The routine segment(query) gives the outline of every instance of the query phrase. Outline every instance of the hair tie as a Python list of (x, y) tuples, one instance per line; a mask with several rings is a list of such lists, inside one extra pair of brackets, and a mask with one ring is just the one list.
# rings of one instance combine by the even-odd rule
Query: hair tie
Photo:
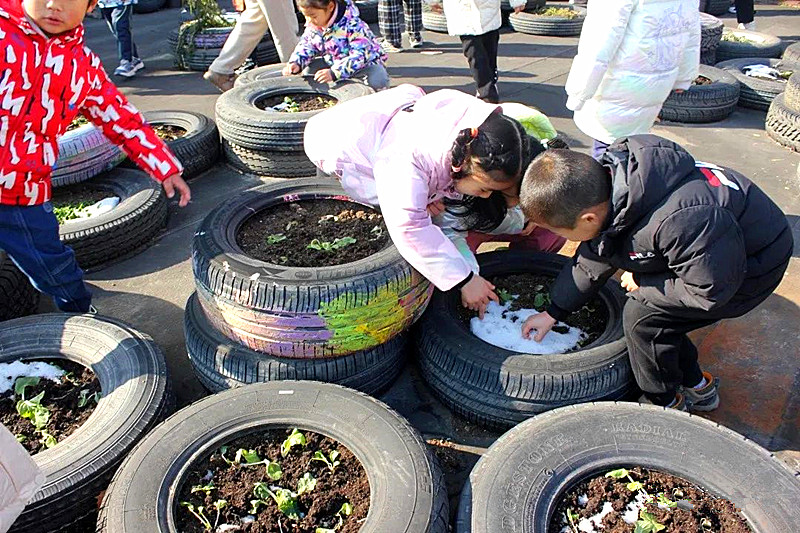
[(462, 166), (461, 165), (457, 166), (452, 166), (451, 164), (451, 168), (452, 172), (457, 173), (461, 172), (462, 168)]
[(470, 133), (471, 139), (476, 139), (479, 133), (479, 132), (478, 128), (470, 128)]

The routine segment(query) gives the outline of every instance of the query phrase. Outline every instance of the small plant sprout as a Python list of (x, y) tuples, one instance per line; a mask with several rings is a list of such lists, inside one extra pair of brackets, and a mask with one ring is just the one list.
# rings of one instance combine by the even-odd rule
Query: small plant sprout
[(268, 498), (274, 500), (281, 512), (291, 520), (298, 521), (303, 517), (298, 504), (297, 499), (298, 494), (290, 490), (275, 486), (268, 486), (266, 483), (260, 482), (255, 483), (253, 492), (257, 499), (251, 501), (251, 506), (250, 514), (256, 514), (258, 511), (258, 507), (268, 505)]
[(40, 442), (45, 445), (46, 448), (50, 448), (54, 447), (57, 443), (56, 438), (51, 434), (45, 430), (40, 430), (41, 437)]
[(307, 248), (322, 251), (331, 252), (357, 242), (355, 238), (347, 236), (349, 237), (337, 238), (332, 242), (322, 241), (318, 239), (313, 239), (307, 246)]
[(272, 234), (267, 237), (266, 241), (268, 245), (272, 245), (280, 242), (286, 240), (286, 236), (281, 233), (277, 233), (279, 234)]
[(298, 481), (297, 491), (297, 495), (300, 495), (309, 492), (313, 491), (317, 483), (317, 479), (310, 472), (306, 472)]
[(90, 395), (90, 389), (82, 389), (79, 394), (78, 405), (79, 408), (83, 408), (87, 406), (92, 400), (97, 404), (102, 396), (100, 392), (96, 392)]
[(370, 231), (371, 234), (375, 236), (376, 239), (381, 237), (383, 234), (383, 228), (379, 225), (375, 225)]
[(216, 516), (214, 524), (213, 529), (216, 529), (220, 519), (221, 512), (223, 508), (227, 507), (228, 504), (226, 500), (222, 499), (218, 499), (212, 504), (216, 510)]
[(282, 470), (280, 464), (272, 461), (268, 461), (266, 468), (268, 477), (274, 481), (279, 480), (282, 476)]
[(233, 460), (228, 460), (224, 454), (227, 450), (226, 446), (225, 451), (221, 448), (222, 457), (228, 464), (232, 464), (236, 463), (248, 467), (261, 465), (265, 465), (267, 474), (272, 480), (277, 480), (281, 478), (282, 474), (282, 470), (280, 464), (267, 459), (262, 460), (255, 450), (238, 449)]
[(678, 503), (671, 500), (666, 496), (662, 493), (658, 493), (657, 498), (657, 503), (659, 507), (666, 508), (676, 508)]
[(295, 113), (300, 111), (300, 107), (298, 103), (292, 98), (288, 96), (285, 96), (283, 102), (286, 106), (285, 111), (291, 113)]
[(535, 295), (534, 300), (534, 306), (536, 309), (548, 306), (551, 303), (549, 293), (543, 292)]
[(501, 304), (504, 305), (509, 302), (513, 300), (513, 295), (510, 294), (508, 290), (504, 289), (500, 289), (496, 291), (496, 292)]
[(644, 485), (640, 482), (633, 480), (630, 474), (630, 471), (624, 468), (613, 470), (605, 474), (605, 477), (608, 477), (616, 479), (621, 479), (626, 478), (630, 481), (626, 485), (629, 491), (634, 492), (641, 490), (643, 490)]
[(334, 472), (336, 467), (341, 463), (338, 459), (340, 454), (337, 450), (331, 451), (327, 458), (323, 452), (318, 450), (315, 453), (311, 460), (312, 461), (320, 461), (325, 463), (328, 469), (332, 472)]
[(306, 439), (303, 433), (302, 433), (295, 427), (290, 434), (282, 444), (281, 449), (281, 455), (284, 457), (290, 452), (292, 447), (297, 446), (306, 446)]
[(23, 377), (18, 377), (14, 384), (14, 394), (23, 398), (25, 397), (25, 390), (27, 387), (39, 385), (40, 378), (35, 376), (25, 376)]
[(212, 481), (204, 485), (195, 485), (190, 488), (190, 493), (193, 494), (200, 492), (204, 493), (207, 497), (216, 487)]
[(238, 449), (235, 455), (234, 462), (248, 466), (252, 466), (256, 465), (263, 464), (262, 458), (260, 458), (255, 450)]
[(708, 530), (712, 530), (713, 524), (712, 524), (710, 519), (706, 517), (705, 517), (701, 520), (700, 525), (704, 531)]
[(344, 502), (339, 510), (336, 514), (338, 520), (338, 524), (333, 528), (323, 528), (319, 527), (315, 529), (315, 533), (334, 533), (343, 525), (345, 518), (351, 515), (353, 511), (352, 505), (348, 502)]
[(666, 528), (666, 526), (656, 521), (655, 516), (647, 512), (642, 509), (639, 515), (639, 519), (635, 525), (634, 533), (656, 533)]
[(200, 521), (203, 526), (205, 530), (210, 531), (214, 528), (211, 523), (205, 514), (205, 507), (201, 505), (202, 506), (196, 506), (190, 502), (182, 501), (179, 505), (186, 507), (189, 512), (193, 515)]
[(27, 439), (27, 437), (23, 434), (16, 434), (15, 437), (18, 443), (22, 443), (26, 441)]
[(298, 221), (294, 220), (292, 220), (285, 226), (285, 230), (288, 231), (295, 227), (299, 224)]
[(57, 441), (54, 436), (45, 430), (50, 418), (50, 411), (40, 403), (44, 397), (44, 391), (29, 399), (26, 398), (26, 388), (37, 385), (40, 381), (40, 377), (20, 377), (16, 379), (14, 386), (14, 393), (22, 398), (16, 403), (16, 410), (20, 416), (29, 420), (33, 425), (35, 429), (41, 436), (40, 441), (45, 447), (50, 448), (56, 445)]
[(580, 515), (571, 508), (568, 508), (566, 512), (566, 517), (569, 523), (570, 529), (575, 533), (579, 533), (578, 527), (577, 525), (580, 519)]

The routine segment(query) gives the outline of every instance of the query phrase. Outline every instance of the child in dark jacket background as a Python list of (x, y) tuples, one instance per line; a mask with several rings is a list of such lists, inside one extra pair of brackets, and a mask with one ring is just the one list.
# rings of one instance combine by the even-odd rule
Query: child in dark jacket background
[(554, 324), (586, 303), (618, 268), (624, 270), (622, 285), (629, 293), (623, 312), (623, 326), (634, 376), (645, 394), (642, 401), (659, 405), (703, 411), (715, 409), (719, 402), (716, 379), (699, 368), (697, 350), (685, 333), (727, 318), (740, 317), (764, 301), (779, 285), (793, 252), (793, 238), (785, 215), (763, 191), (736, 171), (697, 161), (676, 143), (651, 135), (625, 137), (611, 145), (598, 162), (586, 155), (566, 150), (548, 150), (534, 160), (527, 170), (521, 189), (521, 206), (528, 219), (570, 240), (582, 241), (571, 263), (561, 272), (551, 288), (552, 306), (545, 312), (530, 317), (523, 326), (523, 337), (536, 330), (535, 340), (540, 341)]

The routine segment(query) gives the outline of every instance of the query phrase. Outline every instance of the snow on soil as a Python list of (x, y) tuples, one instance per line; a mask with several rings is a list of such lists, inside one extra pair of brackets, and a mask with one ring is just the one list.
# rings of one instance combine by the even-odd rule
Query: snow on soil
[[(521, 328), (524, 321), (530, 316), (539, 313), (534, 309), (521, 309), (514, 311), (509, 311), (511, 301), (502, 306), (493, 301), (488, 304), (483, 320), (476, 317), (471, 319), (470, 328), (473, 334), (488, 343), (505, 349), (528, 354), (547, 354), (562, 353), (575, 347), (585, 334), (579, 328), (569, 327), (568, 333), (560, 333), (551, 330), (541, 342), (534, 341), (532, 332), (530, 340), (522, 337)], [(502, 316), (505, 311), (506, 319)]]
[(25, 363), (21, 361), (15, 361), (11, 363), (0, 363), (0, 395), (13, 389), (14, 383), (18, 377), (28, 376), (33, 377), (38, 377), (55, 381), (65, 374), (63, 370), (56, 366), (45, 362), (39, 362)]
[[(613, 505), (609, 502), (604, 502), (603, 506), (599, 513), (596, 514), (587, 518), (582, 518), (577, 525), (577, 529), (582, 533), (596, 533), (598, 528), (602, 530), (603, 529), (602, 522), (605, 516), (614, 512)], [(566, 525), (561, 529), (560, 533), (574, 533), (570, 525)], [(588, 503), (588, 497), (583, 496), (579, 498), (578, 503), (584, 506)], [(567, 518), (563, 517), (562, 523), (568, 524)]]

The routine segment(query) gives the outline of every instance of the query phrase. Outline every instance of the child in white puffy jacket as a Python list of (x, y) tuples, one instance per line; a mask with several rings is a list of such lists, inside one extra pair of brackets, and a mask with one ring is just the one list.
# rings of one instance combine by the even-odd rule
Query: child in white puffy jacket
[(611, 142), (619, 138), (631, 135), (648, 133), (656, 119), (664, 102), (672, 90), (687, 90), (698, 75), (701, 30), (697, 0), (593, 0), (588, 3), (588, 13), (582, 29), (577, 55), (573, 61), (566, 86), (568, 96), (567, 107), (574, 112), (574, 120), (579, 129), (594, 139), (594, 156), (599, 156)]

